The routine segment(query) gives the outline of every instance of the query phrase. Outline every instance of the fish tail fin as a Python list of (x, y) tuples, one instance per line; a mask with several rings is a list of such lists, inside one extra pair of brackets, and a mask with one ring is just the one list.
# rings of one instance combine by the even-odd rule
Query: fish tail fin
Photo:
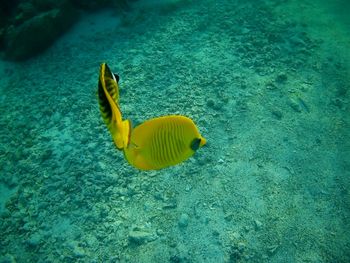
[(119, 96), (119, 92), (117, 80), (113, 74), (110, 70), (106, 63), (102, 63), (100, 68), (100, 72), (98, 86), (98, 98), (100, 109), (101, 115), (111, 134), (116, 146), (119, 150), (123, 150), (125, 137), (124, 134), (124, 126), (122, 119), (122, 115), (118, 104)]

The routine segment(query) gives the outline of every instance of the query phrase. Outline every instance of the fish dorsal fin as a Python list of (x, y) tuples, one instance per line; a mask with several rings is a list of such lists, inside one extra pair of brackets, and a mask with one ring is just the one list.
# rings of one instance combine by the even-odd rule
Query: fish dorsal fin
[(123, 149), (124, 145), (124, 136), (122, 120), (122, 115), (118, 104), (119, 96), (119, 91), (117, 82), (114, 77), (112, 73), (106, 63), (102, 63), (100, 68), (100, 72), (98, 86), (98, 94), (99, 100), (100, 110), (102, 117), (108, 128), (118, 149)]
[(119, 79), (120, 79), (119, 75), (115, 74), (116, 73), (112, 73), (116, 82), (119, 83)]
[(102, 63), (101, 65), (100, 72), (100, 77), (103, 78), (104, 84), (105, 82), (107, 92), (108, 92), (115, 102), (118, 103), (119, 99), (119, 88), (118, 84), (119, 80), (119, 76), (116, 74), (112, 73), (112, 72), (106, 63)]

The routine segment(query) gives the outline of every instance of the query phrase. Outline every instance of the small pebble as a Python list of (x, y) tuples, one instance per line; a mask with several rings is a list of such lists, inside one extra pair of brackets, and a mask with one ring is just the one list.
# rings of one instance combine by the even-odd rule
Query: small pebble
[(294, 99), (290, 99), (289, 102), (290, 107), (295, 111), (297, 112), (301, 112), (301, 108), (298, 102)]
[(278, 110), (273, 110), (272, 113), (275, 118), (279, 120), (282, 118), (282, 112)]
[(41, 241), (41, 236), (37, 233), (36, 233), (32, 235), (31, 236), (27, 241), (27, 244), (32, 247), (35, 247), (39, 245)]
[(239, 252), (243, 252), (245, 250), (246, 246), (246, 244), (242, 242), (239, 242), (237, 245), (237, 247), (239, 251)]
[(13, 255), (9, 254), (4, 255), (6, 256), (0, 256), (0, 262), (3, 263), (16, 263), (16, 261)]
[(223, 104), (221, 103), (217, 103), (212, 99), (208, 99), (206, 105), (207, 103), (207, 106), (215, 110), (220, 110), (222, 108)]
[(183, 228), (188, 226), (189, 221), (189, 217), (188, 215), (184, 213), (185, 214), (181, 214), (178, 224), (180, 228)]
[(78, 246), (75, 246), (73, 251), (73, 255), (78, 258), (84, 257), (86, 254), (83, 248)]
[(267, 246), (268, 252), (268, 253), (270, 256), (274, 254), (275, 254), (276, 251), (279, 247), (279, 245), (272, 245), (268, 247)]
[(207, 102), (207, 106), (213, 108), (215, 104), (214, 100), (212, 99), (208, 99)]
[(283, 73), (282, 73), (278, 75), (275, 80), (276, 82), (277, 83), (282, 84), (286, 82), (287, 80), (287, 75)]
[(261, 229), (263, 224), (258, 220), (254, 220), (255, 231), (256, 230), (260, 230)]
[(155, 240), (156, 239), (151, 233), (144, 231), (138, 230), (134, 230), (129, 233), (129, 239), (130, 243), (138, 245), (144, 244), (144, 243)]

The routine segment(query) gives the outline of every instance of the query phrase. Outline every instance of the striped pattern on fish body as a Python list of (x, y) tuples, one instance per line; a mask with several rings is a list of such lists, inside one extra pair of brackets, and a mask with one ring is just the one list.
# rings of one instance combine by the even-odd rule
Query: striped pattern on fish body
[(119, 105), (119, 90), (118, 83), (119, 77), (111, 72), (106, 63), (102, 63), (100, 69), (98, 88), (98, 98), (101, 115), (111, 134), (114, 142), (118, 149), (123, 151), (126, 158), (130, 164), (139, 169), (146, 170), (157, 170), (180, 163), (190, 157), (201, 147), (206, 144), (206, 140), (200, 135), (196, 126), (192, 120), (184, 116), (173, 115), (156, 118), (148, 120), (138, 126), (133, 131), (130, 120), (123, 120), (121, 111)]
[[(193, 155), (197, 149), (205, 144), (205, 139), (201, 136), (192, 120), (184, 116), (170, 115), (149, 120), (136, 127), (132, 132), (129, 147), (124, 150), (125, 155), (130, 164), (140, 169), (147, 170), (161, 169), (170, 166), (175, 165), (187, 159)], [(197, 142), (197, 146), (192, 146)]]

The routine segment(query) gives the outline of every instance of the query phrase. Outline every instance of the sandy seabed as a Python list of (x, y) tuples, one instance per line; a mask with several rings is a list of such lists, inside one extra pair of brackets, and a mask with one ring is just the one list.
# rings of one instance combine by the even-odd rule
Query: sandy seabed
[[(350, 262), (350, 119), (350, 21), (337, 5), (311, 1), (249, 1), (200, 1), (196, 2), (167, 0), (161, 5), (139, 0), (130, 13), (122, 17), (111, 9), (83, 15), (76, 26), (40, 56), (21, 63), (0, 62), (0, 69), (0, 210), (0, 262), (105, 262), (170, 263), (268, 262)], [(168, 114), (183, 114), (193, 119), (208, 142), (193, 158), (177, 166), (159, 171), (139, 172), (126, 162), (121, 152), (117, 151), (101, 118), (96, 97), (98, 70), (100, 62), (106, 62), (120, 77), (121, 106), (124, 116), (132, 120), (135, 125), (147, 119)]]

